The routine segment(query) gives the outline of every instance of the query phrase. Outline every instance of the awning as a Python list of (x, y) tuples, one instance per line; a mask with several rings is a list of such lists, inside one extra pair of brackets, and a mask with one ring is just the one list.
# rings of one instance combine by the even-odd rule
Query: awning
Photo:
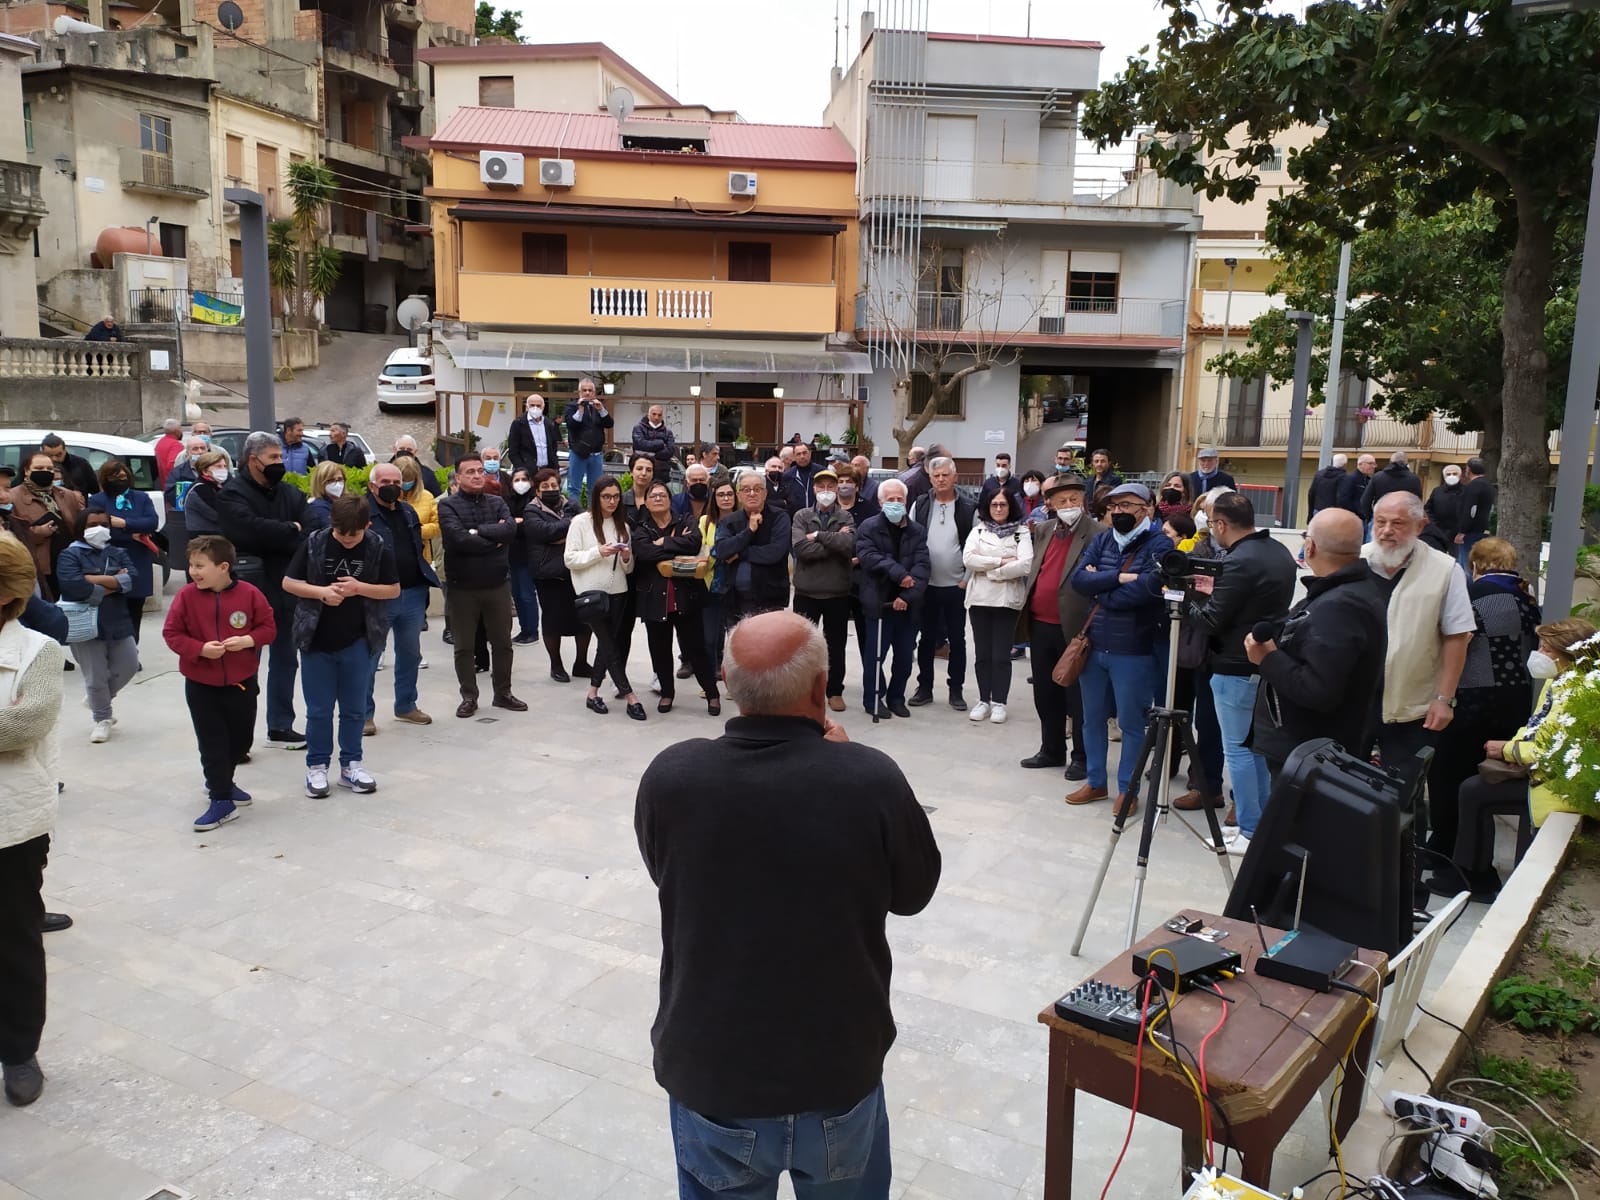
[(455, 337), (443, 341), (455, 365), (461, 369), (514, 371), (531, 374), (543, 369), (559, 373), (594, 373), (620, 371), (648, 371), (669, 373), (806, 374), (869, 374), (872, 369), (867, 353), (839, 351), (780, 351), (654, 346), (547, 344)]
[(518, 223), (550, 223), (657, 228), (700, 229), (779, 233), (784, 232), (829, 235), (845, 232), (846, 224), (824, 217), (763, 213), (698, 213), (685, 209), (635, 209), (588, 206), (547, 207), (542, 205), (461, 200), (448, 210), (449, 215), (461, 220)]

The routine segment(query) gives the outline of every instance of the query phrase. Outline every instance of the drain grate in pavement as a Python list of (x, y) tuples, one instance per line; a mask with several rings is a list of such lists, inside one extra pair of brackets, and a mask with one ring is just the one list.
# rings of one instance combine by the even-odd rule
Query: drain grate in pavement
[(496, 723), (498, 719), (491, 716), (483, 716), (476, 718), (476, 723)]
[(140, 1200), (193, 1200), (193, 1194), (170, 1186), (163, 1186)]

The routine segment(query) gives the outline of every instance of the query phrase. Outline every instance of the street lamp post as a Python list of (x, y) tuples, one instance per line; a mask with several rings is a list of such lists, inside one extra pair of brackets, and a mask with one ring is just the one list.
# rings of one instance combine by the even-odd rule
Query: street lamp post
[[(1228, 351), (1231, 328), (1231, 304), (1233, 295), (1235, 273), (1238, 263), (1237, 257), (1228, 257), (1223, 260), (1228, 270), (1228, 279), (1222, 335), (1222, 345), (1219, 357), (1225, 357)], [(1213, 415), (1213, 426), (1218, 426), (1223, 410), (1223, 390), (1225, 378), (1220, 369), (1217, 373)], [(1209, 436), (1202, 436), (1201, 441), (1220, 441), (1219, 429), (1213, 428)]]
[(1315, 317), (1311, 312), (1290, 310), (1285, 312), (1285, 317), (1297, 325), (1297, 341), (1295, 370), (1288, 437), (1283, 506), (1283, 528), (1294, 528), (1298, 522), (1298, 496), (1302, 463), (1305, 414), (1309, 391), (1309, 379)]

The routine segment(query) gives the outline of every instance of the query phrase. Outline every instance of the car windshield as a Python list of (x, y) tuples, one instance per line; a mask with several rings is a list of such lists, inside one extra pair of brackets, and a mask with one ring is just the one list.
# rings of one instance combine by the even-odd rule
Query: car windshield
[(149, 491), (159, 490), (157, 465), (153, 455), (132, 454), (128, 455), (115, 455), (107, 451), (68, 444), (69, 451), (84, 458), (98, 475), (99, 468), (108, 460), (114, 457), (121, 459), (131, 472), (133, 488)]
[(424, 364), (414, 363), (391, 363), (386, 365), (383, 373), (387, 376), (393, 378), (414, 378), (423, 376), (430, 373), (428, 369)]

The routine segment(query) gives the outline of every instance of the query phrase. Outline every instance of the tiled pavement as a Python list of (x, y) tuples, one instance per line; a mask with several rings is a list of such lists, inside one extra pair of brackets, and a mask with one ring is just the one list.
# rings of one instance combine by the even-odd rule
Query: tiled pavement
[[(302, 755), (259, 748), (239, 780), (257, 799), (239, 820), (207, 835), (188, 831), (204, 802), (180, 683), (153, 612), (145, 618), (144, 671), (119, 701), (113, 740), (93, 747), (75, 673), (63, 717), (65, 791), (46, 897), (78, 924), (49, 938), (51, 1009), (41, 1061), (50, 1078), (42, 1101), (26, 1111), (0, 1107), (0, 1200), (140, 1200), (167, 1183), (207, 1200), (654, 1200), (675, 1194), (665, 1100), (649, 1069), (659, 947), (656, 902), (630, 829), (635, 779), (653, 754), (673, 740), (719, 729), (682, 686), (677, 712), (640, 724), (586, 712), (580, 684), (551, 683), (541, 647), (517, 648), (516, 688), (533, 710), (455, 720), (453, 674), (437, 618), (425, 641), (422, 704), (437, 720), (426, 729), (394, 724), (379, 675), (379, 734), (367, 748), (379, 792), (308, 800), (301, 790)], [(1107, 806), (1067, 810), (1059, 772), (1022, 772), (1014, 763), (1035, 748), (1036, 731), (1019, 662), (1010, 724), (976, 726), (941, 703), (875, 729), (855, 707), (845, 718), (851, 736), (893, 753), (930, 809), (945, 861), (939, 894), (920, 917), (891, 920), (898, 1041), (886, 1062), (897, 1197), (975, 1200), (1041, 1195), (1046, 1036), (1033, 1018), (1044, 1004), (1121, 948), (1134, 846), (1122, 845), (1081, 960), (1067, 952), (1109, 825)], [(1201, 846), (1175, 825), (1160, 831), (1143, 912), (1147, 928), (1182, 907), (1219, 907), (1223, 881)], [(1178, 1134), (1141, 1118), (1114, 1195), (1175, 1196)], [(1077, 1186), (1097, 1194), (1125, 1131), (1125, 1111), (1087, 1099), (1079, 1105)], [(1307, 1113), (1277, 1160), (1280, 1188), (1321, 1170), (1324, 1139)], [(638, 682), (650, 676), (639, 636), (631, 669)]]

